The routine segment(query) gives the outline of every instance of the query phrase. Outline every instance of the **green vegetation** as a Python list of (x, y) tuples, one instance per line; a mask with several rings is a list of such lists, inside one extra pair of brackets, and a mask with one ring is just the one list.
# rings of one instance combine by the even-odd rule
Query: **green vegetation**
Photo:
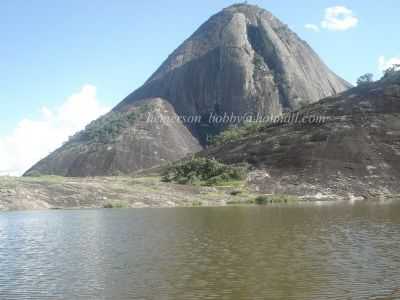
[(302, 109), (308, 106), (309, 105), (311, 105), (309, 104), (311, 103), (306, 100), (299, 97), (297, 98), (298, 108), (301, 109)]
[(25, 182), (34, 182), (41, 183), (56, 184), (63, 183), (66, 179), (66, 177), (59, 176), (53, 175), (44, 175), (32, 176), (31, 174), (27, 174), (29, 175), (24, 177), (19, 178), (20, 181)]
[(272, 204), (281, 203), (289, 203), (298, 202), (299, 200), (299, 198), (295, 196), (285, 195), (281, 195), (277, 194), (275, 195), (265, 195), (259, 196), (254, 199), (254, 203), (260, 205)]
[(254, 199), (239, 199), (237, 200), (233, 200), (227, 201), (226, 205), (250, 205), (254, 204)]
[(299, 198), (295, 196), (285, 195), (275, 194), (277, 195), (260, 195), (256, 197), (251, 197), (251, 194), (249, 194), (248, 197), (235, 199), (227, 202), (228, 205), (248, 205), (252, 204), (261, 205), (274, 204), (287, 203), (287, 204), (291, 203), (295, 203), (301, 200)]
[(193, 201), (191, 205), (193, 206), (191, 207), (200, 207), (204, 204), (200, 201)]
[(31, 177), (39, 177), (43, 175), (37, 170), (33, 170), (31, 171), (24, 176)]
[(252, 135), (256, 133), (261, 129), (263, 124), (262, 124), (255, 122), (248, 122), (240, 125), (236, 125), (225, 130), (218, 135), (214, 137), (213, 141), (212, 142), (213, 145), (220, 145), (239, 140), (247, 136)]
[(146, 112), (150, 110), (150, 106), (148, 103), (136, 108), (132, 111), (126, 112), (111, 112), (90, 123), (85, 129), (84, 131), (79, 132), (69, 139), (72, 141), (89, 141), (97, 143), (103, 143), (105, 144), (114, 142), (123, 131), (127, 128), (131, 127), (134, 123), (137, 120)]
[(103, 208), (110, 209), (115, 209), (128, 208), (128, 204), (124, 202), (118, 201), (114, 202), (109, 202), (105, 204), (104, 204)]
[(230, 192), (230, 195), (235, 196), (237, 196), (243, 193), (243, 191), (241, 190), (234, 190)]
[(255, 52), (253, 63), (254, 61), (254, 64), (256, 68), (257, 69), (262, 71), (266, 70), (265, 66), (265, 62), (263, 57), (260, 54), (256, 53)]
[(383, 78), (387, 78), (395, 75), (400, 71), (400, 64), (397, 64), (393, 65), (393, 66), (389, 68), (384, 71), (384, 74)]
[(373, 82), (373, 74), (369, 73), (367, 73), (359, 77), (357, 81), (357, 85), (360, 86), (369, 84)]
[(175, 182), (181, 184), (203, 185), (210, 186), (217, 186), (245, 179), (247, 172), (247, 166), (233, 166), (224, 164), (214, 159), (198, 158), (193, 157), (191, 160), (182, 161), (174, 164), (166, 168), (162, 175), (162, 181), (167, 182)]

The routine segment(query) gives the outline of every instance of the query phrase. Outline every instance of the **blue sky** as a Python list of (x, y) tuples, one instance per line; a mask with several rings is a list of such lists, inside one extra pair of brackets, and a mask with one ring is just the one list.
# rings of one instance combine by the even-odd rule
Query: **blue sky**
[[(75, 100), (89, 93), (97, 112), (110, 108), (143, 83), (171, 52), (213, 14), (235, 2), (219, 0), (183, 1), (86, 0), (55, 1), (51, 0), (1, 0), (0, 5), (0, 115), (1, 119), (0, 134), (0, 155), (5, 152), (4, 140), (11, 137), (24, 120), (40, 120), (47, 116), (47, 110), (54, 115), (75, 93)], [(280, 0), (248, 1), (269, 10), (307, 41), (329, 66), (338, 74), (353, 83), (359, 75), (369, 72), (378, 74), (378, 58), (384, 55), (386, 63), (391, 58), (400, 57), (399, 20), (400, 2), (396, 0), (366, 1), (357, 0), (349, 1), (312, 0), (306, 1)], [(346, 30), (337, 31), (321, 26), (327, 8), (341, 6), (350, 10), (358, 22)], [(305, 28), (306, 23), (319, 26), (319, 32)], [(0, 175), (2, 166), (0, 161)]]

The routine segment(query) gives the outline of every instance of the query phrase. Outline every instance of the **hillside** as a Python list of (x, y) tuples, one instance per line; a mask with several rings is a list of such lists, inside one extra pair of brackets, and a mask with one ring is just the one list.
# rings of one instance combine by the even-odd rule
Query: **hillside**
[(246, 181), (233, 183), (223, 186), (196, 186), (175, 184), (162, 182), (158, 176), (144, 176), (129, 177), (125, 176), (78, 178), (51, 176), (43, 176), (41, 177), (0, 177), (0, 211), (27, 210), (68, 209), (113, 208), (181, 207), (216, 206), (222, 206), (239, 202), (247, 203), (254, 200), (258, 194)]
[[(188, 154), (196, 152), (202, 149), (198, 142), (178, 119), (173, 107), (167, 102), (159, 98), (155, 98), (136, 102), (126, 112), (112, 112), (89, 124), (84, 131), (78, 133), (74, 136), (63, 146), (38, 163), (25, 173), (30, 176), (47, 174), (71, 177), (80, 177), (101, 175), (106, 176), (128, 174), (138, 170), (149, 168), (161, 163), (180, 159)], [(172, 122), (149, 122), (149, 115), (154, 119), (166, 118)]]
[[(297, 112), (292, 116), (297, 116), (297, 123), (289, 119), (280, 123), (261, 126), (257, 132), (244, 135), (236, 140), (206, 150), (201, 155), (215, 158), (226, 163), (248, 162), (256, 168), (265, 170), (265, 176), (258, 181), (260, 191), (277, 193), (304, 194), (325, 196), (334, 195), (356, 195), (357, 197), (368, 198), (386, 194), (400, 194), (400, 111), (400, 71), (377, 82), (356, 87), (337, 96), (326, 98)], [(318, 116), (325, 121), (319, 123), (304, 122), (300, 120), (308, 120), (313, 116)]]
[[(267, 11), (256, 6), (241, 4), (231, 6), (214, 15), (168, 57), (168, 58), (143, 86), (128, 96), (107, 115), (94, 122), (54, 152), (31, 168), (25, 175), (44, 174), (67, 176), (100, 176), (120, 174), (126, 174), (158, 165), (168, 161), (174, 161), (201, 150), (201, 145), (204, 146), (208, 135), (217, 133), (224, 127), (219, 124), (209, 124), (208, 116), (212, 113), (241, 115), (248, 114), (278, 115), (285, 111), (296, 109), (325, 97), (334, 95), (348, 89), (350, 85), (331, 71), (311, 48), (284, 24)], [(172, 118), (190, 116), (200, 116), (202, 121), (193, 123), (146, 124), (143, 114), (154, 113), (159, 116), (167, 115)]]

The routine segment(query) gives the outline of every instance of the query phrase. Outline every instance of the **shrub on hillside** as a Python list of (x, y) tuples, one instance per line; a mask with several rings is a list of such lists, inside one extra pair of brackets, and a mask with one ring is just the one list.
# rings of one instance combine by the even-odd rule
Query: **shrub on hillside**
[(103, 116), (87, 125), (84, 131), (79, 132), (72, 137), (71, 137), (70, 141), (88, 141), (96, 143), (109, 143), (114, 142), (123, 131), (133, 125), (135, 121), (139, 119), (143, 113), (147, 112), (150, 108), (150, 106), (145, 104), (137, 108), (132, 111), (126, 112), (111, 112)]
[(373, 75), (374, 74), (369, 73), (365, 74), (359, 77), (357, 81), (357, 85), (360, 86), (372, 83), (373, 81)]
[(299, 200), (300, 199), (295, 196), (285, 195), (281, 195), (278, 194), (274, 195), (262, 195), (255, 198), (254, 203), (260, 205), (265, 205), (271, 203), (291, 203), (299, 201)]
[(41, 171), (35, 170), (31, 170), (33, 171), (30, 171), (26, 174), (24, 175), (27, 177), (40, 177), (43, 175), (39, 172)]
[(393, 65), (384, 71), (384, 75), (383, 78), (387, 78), (398, 74), (400, 70), (400, 64), (395, 64)]
[(224, 164), (214, 159), (200, 158), (193, 158), (190, 160), (182, 161), (174, 164), (166, 168), (162, 175), (162, 180), (165, 182), (175, 182), (181, 184), (206, 185), (219, 185), (225, 182), (237, 180), (242, 180), (246, 177), (247, 171), (247, 166), (233, 166)]
[(262, 124), (261, 123), (253, 122), (249, 122), (240, 125), (236, 125), (228, 128), (216, 136), (214, 138), (212, 142), (213, 145), (220, 145), (239, 140), (249, 135), (250, 135), (254, 134), (258, 132), (262, 126)]

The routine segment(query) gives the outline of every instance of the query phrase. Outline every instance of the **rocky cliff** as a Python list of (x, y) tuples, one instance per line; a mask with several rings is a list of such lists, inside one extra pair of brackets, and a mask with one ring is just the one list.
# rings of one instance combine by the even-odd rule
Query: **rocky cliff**
[(298, 107), (341, 92), (349, 87), (350, 85), (330, 71), (306, 42), (302, 40), (284, 24), (267, 11), (256, 6), (240, 4), (229, 7), (212, 17), (204, 24), (170, 56), (145, 84), (122, 101), (115, 110), (122, 110), (137, 100), (155, 96), (164, 98), (173, 104), (179, 114), (206, 114), (214, 110), (216, 105), (224, 112), (240, 114), (250, 112), (259, 112), (276, 115), (287, 109), (294, 109)]
[[(181, 158), (200, 149), (200, 144), (204, 145), (206, 134), (215, 131), (215, 125), (206, 123), (210, 113), (232, 113), (239, 115), (246, 113), (260, 113), (264, 115), (278, 115), (285, 111), (295, 109), (325, 97), (334, 95), (347, 89), (350, 85), (330, 71), (313, 50), (284, 24), (267, 11), (255, 6), (241, 4), (229, 7), (212, 17), (176, 50), (168, 58), (143, 86), (124, 99), (111, 113), (94, 122), (59, 149), (33, 167), (27, 174), (52, 174), (66, 176), (82, 176), (124, 174)], [(202, 116), (202, 123), (167, 124), (157, 127), (152, 124), (147, 124), (132, 112), (146, 105), (155, 99), (162, 99), (156, 109), (160, 113), (183, 116)]]
[(357, 195), (357, 197), (366, 198), (387, 194), (400, 194), (400, 100), (400, 71), (377, 82), (359, 86), (334, 97), (329, 97), (298, 111), (277, 124), (270, 124), (260, 128), (258, 132), (246, 136), (236, 141), (208, 149), (203, 155), (216, 158), (227, 163), (247, 162), (259, 169), (265, 170), (264, 175), (260, 176), (258, 184), (261, 191), (279, 193), (319, 195), (323, 197)]
[(197, 152), (202, 149), (198, 142), (180, 120), (171, 105), (166, 101), (160, 98), (153, 98), (136, 102), (123, 112), (111, 112), (88, 125), (85, 130), (76, 134), (63, 146), (38, 163), (25, 173), (26, 175), (45, 174), (56, 174), (60, 176), (79, 177), (102, 175), (102, 176), (128, 174), (134, 171), (149, 168), (160, 163), (177, 160), (191, 153)]

